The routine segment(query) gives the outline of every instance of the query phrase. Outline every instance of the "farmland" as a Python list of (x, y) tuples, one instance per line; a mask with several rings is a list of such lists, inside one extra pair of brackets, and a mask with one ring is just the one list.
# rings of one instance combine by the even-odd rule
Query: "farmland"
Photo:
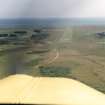
[[(0, 45), (0, 78), (3, 78), (7, 76), (15, 73), (32, 75), (33, 76), (50, 76), (54, 77), (58, 76), (59, 77), (72, 78), (80, 81), (100, 91), (105, 93), (105, 42), (105, 38), (100, 38), (96, 36), (97, 31), (98, 32), (103, 32), (105, 31), (105, 27), (103, 26), (82, 26), (78, 27), (72, 27), (60, 28), (56, 29), (52, 28), (45, 29), (45, 31), (50, 36), (45, 39), (43, 43), (41, 43), (33, 44), (29, 39), (25, 45), (21, 45), (11, 44)], [(28, 31), (28, 35), (31, 35), (33, 29), (2, 29), (1, 28), (0, 33), (10, 33), (13, 31), (23, 30)], [(22, 50), (18, 50), (14, 53), (10, 53), (8, 49), (13, 49), (15, 48), (22, 48)], [(12, 71), (10, 70), (13, 65), (17, 65), (17, 69), (15, 66), (15, 72), (13, 71), (14, 67)], [(16, 55), (19, 58), (15, 58)], [(15, 61), (15, 63), (12, 62)]]

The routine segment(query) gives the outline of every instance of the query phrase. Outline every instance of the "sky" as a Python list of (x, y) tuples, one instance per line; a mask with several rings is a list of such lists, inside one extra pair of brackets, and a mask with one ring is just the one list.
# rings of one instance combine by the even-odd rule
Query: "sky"
[(0, 18), (105, 18), (105, 0), (0, 0)]

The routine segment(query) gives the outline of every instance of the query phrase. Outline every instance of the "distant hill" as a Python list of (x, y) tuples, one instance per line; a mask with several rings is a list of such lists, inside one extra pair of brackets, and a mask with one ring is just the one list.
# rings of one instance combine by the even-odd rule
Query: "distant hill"
[(89, 25), (105, 25), (105, 19), (93, 19), (95, 18), (90, 19), (86, 18), (87, 19), (82, 18), (84, 19), (79, 18), (81, 19), (76, 18), (78, 19), (74, 18), (69, 18), (71, 19), (67, 18), (66, 19), (64, 18), (51, 18), (45, 19), (41, 18), (43, 19), (0, 19), (0, 26), (1, 28), (10, 27), (27, 27), (25, 28), (33, 27), (63, 27), (74, 26)]

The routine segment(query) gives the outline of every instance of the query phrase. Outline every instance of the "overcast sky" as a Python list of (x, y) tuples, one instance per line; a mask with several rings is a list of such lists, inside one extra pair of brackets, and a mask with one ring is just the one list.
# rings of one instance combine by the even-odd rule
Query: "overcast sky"
[(40, 18), (57, 17), (55, 18), (64, 17), (70, 18), (73, 17), (83, 17), (81, 18), (88, 17), (93, 17), (104, 18), (105, 16), (105, 0), (0, 0), (0, 18)]

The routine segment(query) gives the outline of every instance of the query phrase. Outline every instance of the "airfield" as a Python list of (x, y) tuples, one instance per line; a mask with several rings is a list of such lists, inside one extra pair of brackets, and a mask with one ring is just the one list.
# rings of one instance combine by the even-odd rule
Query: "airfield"
[[(21, 45), (13, 44), (14, 43), (0, 45), (0, 77), (1, 79), (6, 77), (10, 75), (19, 74), (24, 74), (29, 75), (35, 77), (54, 77), (52, 78), (59, 77), (63, 77), (65, 78), (77, 80), (87, 85), (104, 93), (105, 93), (105, 75), (104, 77), (105, 71), (105, 37), (101, 38), (97, 37), (96, 33), (105, 31), (105, 27), (103, 26), (75, 26), (75, 27), (55, 28), (41, 29), (50, 36), (43, 40), (45, 41), (42, 43), (38, 43), (37, 45), (37, 41), (33, 45), (33, 42), (29, 40), (26, 41), (25, 45)], [(11, 33), (15, 31), (27, 31), (28, 36), (32, 35), (32, 33), (34, 29), (0, 29), (0, 33)], [(16, 65), (16, 62), (15, 64), (16, 66), (20, 66), (20, 68), (16, 68), (15, 72), (10, 69), (13, 65), (12, 64), (14, 60), (14, 59), (18, 61), (20, 60), (20, 65)], [(22, 50), (18, 50), (14, 53), (10, 53), (8, 49), (11, 49), (20, 48), (21, 46)], [(23, 66), (22, 64), (21, 66), (21, 62), (25, 65)], [(19, 58), (15, 58), (16, 55)]]

